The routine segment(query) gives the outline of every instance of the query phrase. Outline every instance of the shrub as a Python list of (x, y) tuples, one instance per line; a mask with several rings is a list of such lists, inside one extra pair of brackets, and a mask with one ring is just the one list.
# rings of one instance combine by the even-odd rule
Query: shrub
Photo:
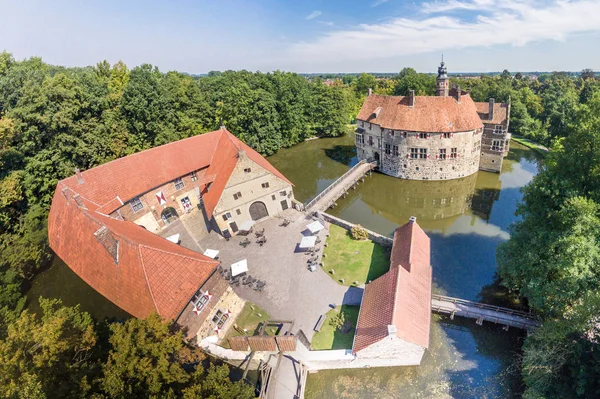
[(351, 228), (351, 235), (353, 239), (358, 240), (364, 240), (368, 239), (368, 233), (366, 229), (364, 229), (361, 225), (357, 225)]
[(329, 324), (335, 328), (336, 330), (341, 329), (344, 324), (345, 320), (345, 312), (341, 311), (329, 320)]

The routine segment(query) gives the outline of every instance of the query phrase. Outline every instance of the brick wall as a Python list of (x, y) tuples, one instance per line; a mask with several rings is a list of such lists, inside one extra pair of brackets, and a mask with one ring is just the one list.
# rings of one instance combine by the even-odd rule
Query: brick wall
[[(202, 184), (202, 178), (204, 174), (204, 170), (196, 172), (197, 180), (193, 182), (191, 174), (186, 175), (181, 178), (185, 186), (181, 189), (176, 189), (174, 181), (168, 182), (147, 192), (138, 196), (143, 205), (142, 209), (134, 213), (129, 201), (110, 215), (115, 216), (120, 214), (123, 219), (127, 220), (131, 220), (138, 224), (143, 226), (149, 230), (155, 232), (164, 226), (165, 224), (161, 217), (161, 213), (168, 207), (173, 207), (180, 216), (185, 212), (181, 199), (188, 197), (193, 207), (197, 207), (198, 201), (197, 189), (204, 190), (204, 184)], [(161, 190), (167, 202), (160, 206), (155, 194)]]

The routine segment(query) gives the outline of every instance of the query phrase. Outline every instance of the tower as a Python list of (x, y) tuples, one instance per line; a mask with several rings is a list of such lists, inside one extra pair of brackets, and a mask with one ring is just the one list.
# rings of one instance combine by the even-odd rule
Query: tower
[(444, 63), (442, 54), (442, 60), (438, 69), (438, 75), (436, 79), (436, 96), (440, 96), (447, 97), (449, 93), (449, 79), (447, 74), (447, 70)]

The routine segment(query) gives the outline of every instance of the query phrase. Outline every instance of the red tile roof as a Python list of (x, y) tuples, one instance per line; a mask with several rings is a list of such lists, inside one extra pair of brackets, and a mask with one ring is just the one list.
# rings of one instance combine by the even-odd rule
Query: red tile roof
[[(463, 94), (459, 104), (454, 96), (445, 97), (439, 96), (415, 96), (414, 107), (409, 107), (409, 96), (387, 96), (374, 94), (367, 97), (356, 119), (379, 125), (386, 129), (422, 132), (463, 132), (477, 129), (483, 126), (478, 114), (474, 103), (469, 94)], [(381, 106), (380, 112), (374, 116), (374, 112)]]
[(63, 261), (94, 289), (133, 316), (143, 318), (155, 311), (166, 319), (175, 319), (195, 293), (216, 269), (219, 262), (170, 242), (129, 221), (116, 220), (107, 215), (132, 198), (195, 170), (206, 168), (198, 177), (214, 183), (204, 197), (207, 213), (212, 213), (237, 162), (238, 153), (241, 149), (255, 162), (287, 182), (290, 182), (258, 153), (243, 143), (224, 129), (182, 140), (125, 157), (83, 172), (83, 183), (79, 183), (77, 175), (58, 182), (49, 215), (48, 228), (50, 246)]
[(506, 123), (507, 119), (509, 105), (505, 103), (494, 103), (494, 111), (493, 120), (489, 120), (489, 102), (474, 102), (478, 113), (481, 120), (485, 123), (501, 124)]
[(353, 350), (356, 353), (381, 340), (388, 335), (388, 325), (394, 325), (397, 337), (425, 348), (429, 347), (429, 337), (431, 317), (431, 295), (432, 273), (430, 262), (430, 241), (428, 237), (416, 222), (411, 221), (395, 230), (391, 259), (390, 271), (377, 279), (367, 284), (364, 293), (358, 320)]
[(102, 207), (102, 212), (108, 214), (119, 208), (121, 204), (168, 182), (197, 170), (207, 168), (205, 175), (214, 177), (214, 182), (204, 199), (207, 213), (211, 215), (236, 164), (238, 151), (243, 149), (251, 159), (280, 178), (291, 184), (288, 180), (263, 157), (224, 128), (218, 130), (170, 143), (121, 158), (82, 172), (83, 183), (79, 184), (75, 175), (61, 181), (66, 185), (73, 188), (83, 197)]

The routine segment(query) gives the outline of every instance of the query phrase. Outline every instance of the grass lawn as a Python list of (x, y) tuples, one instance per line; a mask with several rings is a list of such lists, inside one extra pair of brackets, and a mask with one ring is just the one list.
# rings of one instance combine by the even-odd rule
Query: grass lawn
[[(269, 314), (254, 304), (247, 301), (244, 307), (235, 321), (233, 326), (229, 330), (227, 334), (222, 341), (222, 346), (228, 348), (229, 348), (228, 338), (235, 336), (243, 335), (240, 331), (244, 331), (246, 329), (245, 335), (251, 336), (257, 334), (259, 326), (264, 322), (270, 319)], [(269, 335), (275, 335), (276, 327), (267, 327), (266, 332)]]
[(523, 137), (517, 136), (516, 138), (514, 135), (510, 138), (518, 143), (523, 145), (534, 150), (535, 151), (542, 154), (546, 154), (549, 150), (547, 148), (533, 141)]
[[(323, 324), (320, 331), (315, 333), (312, 339), (311, 345), (314, 350), (345, 349), (351, 349), (352, 347), (360, 306), (353, 306), (343, 305), (340, 307), (336, 307), (336, 309), (331, 309), (326, 315), (326, 319)], [(339, 329), (335, 330), (333, 326), (329, 324), (329, 321), (340, 312), (340, 308), (345, 314), (345, 319), (346, 327), (350, 330), (346, 333)]]
[[(375, 279), (385, 273), (389, 270), (389, 254), (378, 244), (376, 244), (369, 240), (360, 241), (352, 239), (348, 231), (336, 225), (331, 225), (329, 230), (330, 236), (327, 240), (327, 247), (325, 247), (323, 261), (325, 265), (324, 270), (334, 279), (339, 283), (343, 285), (353, 285), (353, 282), (357, 281), (359, 285)], [(329, 273), (334, 268), (334, 274)], [(344, 279), (343, 283), (339, 280)]]

